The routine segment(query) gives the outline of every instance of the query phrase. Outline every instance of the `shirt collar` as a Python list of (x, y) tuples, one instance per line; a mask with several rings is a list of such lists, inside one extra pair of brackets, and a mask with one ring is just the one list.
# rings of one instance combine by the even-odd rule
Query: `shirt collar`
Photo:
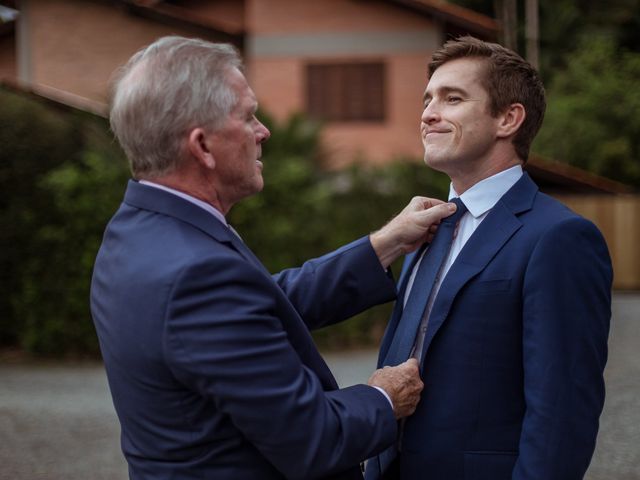
[(226, 219), (221, 212), (211, 205), (201, 200), (183, 192), (174, 189), (169, 187), (145, 180), (139, 180), (139, 183), (168, 192), (181, 198), (207, 211), (226, 226), (228, 226)]
[[(498, 201), (520, 178), (523, 174), (523, 170), (521, 165), (517, 165), (480, 181), (459, 196), (468, 209), (469, 213), (475, 218), (477, 218), (489, 211)], [(458, 196), (451, 183), (449, 194), (449, 200)]]

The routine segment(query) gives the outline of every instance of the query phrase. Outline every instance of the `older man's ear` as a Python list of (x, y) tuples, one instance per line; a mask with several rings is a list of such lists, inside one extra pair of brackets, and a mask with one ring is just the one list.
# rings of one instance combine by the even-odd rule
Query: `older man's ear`
[(194, 128), (189, 134), (187, 142), (187, 148), (192, 157), (202, 166), (213, 171), (216, 165), (216, 161), (210, 149), (208, 144), (205, 130), (202, 128)]

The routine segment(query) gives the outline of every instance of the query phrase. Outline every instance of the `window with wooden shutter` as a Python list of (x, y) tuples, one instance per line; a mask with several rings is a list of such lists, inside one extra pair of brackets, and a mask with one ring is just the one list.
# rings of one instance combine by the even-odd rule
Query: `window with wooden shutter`
[(385, 68), (382, 62), (356, 63), (315, 63), (307, 65), (307, 111), (314, 118), (326, 121), (363, 121), (380, 122), (385, 120)]

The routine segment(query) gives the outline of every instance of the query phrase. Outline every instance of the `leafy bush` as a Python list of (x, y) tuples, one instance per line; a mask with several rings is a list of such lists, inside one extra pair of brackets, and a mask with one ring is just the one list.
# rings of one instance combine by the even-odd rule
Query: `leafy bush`
[(49, 104), (31, 97), (2, 89), (0, 93), (0, 143), (0, 187), (4, 193), (0, 205), (0, 217), (3, 227), (0, 232), (0, 286), (3, 292), (0, 302), (0, 345), (5, 346), (19, 346), (38, 354), (95, 353), (97, 344), (88, 310), (88, 286), (92, 263), (106, 222), (120, 201), (127, 173), (126, 165), (111, 139), (104, 119)]
[(122, 158), (112, 157), (104, 152), (86, 151), (78, 162), (67, 162), (51, 171), (37, 186), (42, 190), (49, 193), (52, 199), (51, 211), (53, 216), (36, 231), (34, 240), (38, 250), (44, 254), (30, 257), (23, 265), (23, 289), (17, 300), (17, 312), (24, 323), (22, 345), (32, 352), (48, 354), (88, 353), (97, 355), (98, 347), (88, 308), (89, 288), (92, 268), (105, 225), (121, 201), (128, 175), (126, 165)]
[(81, 137), (78, 133), (78, 123), (68, 121), (65, 115), (36, 101), (8, 91), (0, 90), (0, 170), (0, 189), (3, 193), (0, 199), (0, 286), (3, 290), (0, 299), (0, 345), (16, 345), (23, 334), (24, 322), (16, 310), (16, 303), (24, 288), (21, 280), (25, 265), (30, 259), (43, 254), (37, 247), (34, 237), (41, 225), (49, 221), (52, 199), (50, 193), (36, 187), (49, 171), (67, 161), (73, 161), (81, 147)]

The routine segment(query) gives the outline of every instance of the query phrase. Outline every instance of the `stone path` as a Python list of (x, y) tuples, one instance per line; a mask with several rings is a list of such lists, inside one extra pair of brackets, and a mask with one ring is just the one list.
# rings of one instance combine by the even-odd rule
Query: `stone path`
[[(127, 480), (127, 469), (119, 448), (119, 428), (108, 391), (105, 375), (101, 365), (42, 365), (0, 364), (0, 480)], [(610, 355), (606, 373), (608, 393), (597, 448), (586, 480), (640, 480), (640, 294), (616, 294), (610, 344)], [(366, 381), (375, 366), (375, 351), (358, 351), (325, 355), (340, 384), (345, 386)]]

